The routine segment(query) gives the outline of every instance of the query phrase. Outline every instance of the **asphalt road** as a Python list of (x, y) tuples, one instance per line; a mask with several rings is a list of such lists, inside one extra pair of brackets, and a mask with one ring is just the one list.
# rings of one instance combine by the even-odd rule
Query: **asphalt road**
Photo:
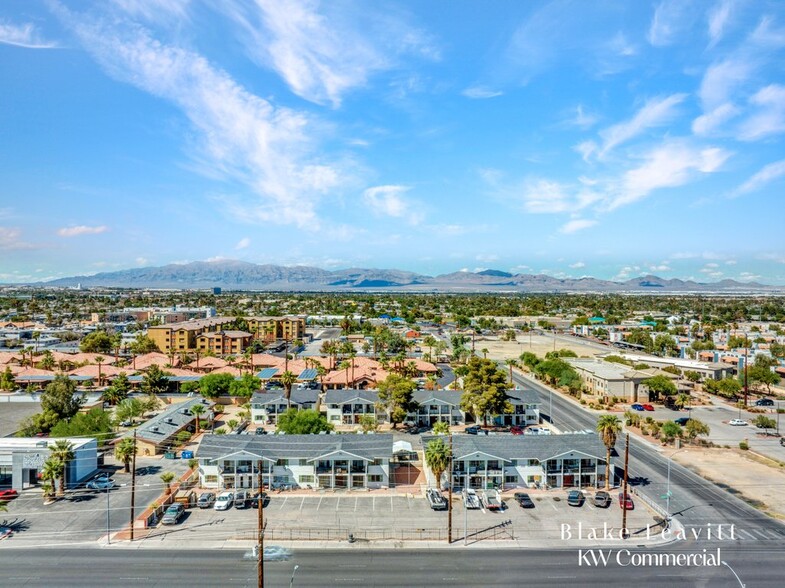
[[(670, 513), (687, 527), (706, 530), (707, 523), (728, 525), (735, 524), (740, 542), (754, 542), (778, 541), (785, 538), (785, 525), (768, 517), (729, 493), (674, 462), (670, 463)], [(662, 453), (650, 445), (631, 436), (629, 476), (637, 491), (652, 499), (664, 509), (667, 505), (664, 496), (668, 488), (668, 457), (676, 450), (669, 448)], [(514, 380), (517, 385), (536, 390), (542, 400), (541, 411), (547, 420), (551, 417), (555, 426), (562, 430), (595, 430), (597, 417), (570, 401), (540, 385), (516, 374)], [(616, 444), (617, 457), (615, 462), (623, 467), (624, 441), (622, 437)]]
[[(299, 587), (351, 586), (374, 587), (421, 587), (563, 586), (570, 585), (606, 587), (613, 586), (660, 587), (670, 585), (722, 588), (740, 586), (731, 570), (722, 565), (699, 567), (624, 566), (637, 551), (632, 547), (629, 554), (612, 550), (608, 566), (579, 565), (579, 550), (517, 550), (483, 549), (465, 551), (460, 549), (368, 550), (359, 548), (335, 550), (296, 549), (288, 561), (265, 563), (265, 587), (284, 587), (289, 585), (294, 566), (298, 566), (293, 585)], [(244, 559), (242, 550), (129, 550), (117, 548), (72, 550), (46, 549), (33, 552), (0, 548), (0, 567), (3, 586), (78, 588), (100, 587), (257, 586), (255, 561)], [(722, 546), (720, 555), (749, 588), (781, 587), (784, 568), (780, 549), (757, 550), (753, 553), (738, 547)], [(701, 553), (700, 549), (687, 547), (685, 553)], [(661, 553), (680, 553), (675, 549), (664, 549)]]

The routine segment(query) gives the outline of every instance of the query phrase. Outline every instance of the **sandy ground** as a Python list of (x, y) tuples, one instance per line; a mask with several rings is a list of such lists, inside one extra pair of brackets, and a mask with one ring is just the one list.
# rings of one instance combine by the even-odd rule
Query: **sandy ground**
[(782, 489), (785, 485), (785, 465), (744, 451), (715, 448), (690, 448), (674, 454), (673, 459), (746, 501), (762, 511), (777, 518), (785, 519), (785, 505), (782, 501)]
[[(539, 357), (543, 357), (548, 352), (554, 350), (553, 338), (536, 335), (523, 334), (519, 336), (517, 341), (508, 342), (499, 340), (495, 338), (476, 338), (475, 343), (475, 350), (478, 356), (482, 356), (482, 349), (488, 349), (488, 359), (502, 360), (511, 358), (516, 359), (524, 352), (531, 351)], [(560, 339), (556, 341), (556, 348), (561, 349), (565, 348), (573, 351), (579, 356), (593, 357), (600, 353), (608, 353), (608, 350), (602, 350), (582, 344), (578, 339), (574, 342)]]

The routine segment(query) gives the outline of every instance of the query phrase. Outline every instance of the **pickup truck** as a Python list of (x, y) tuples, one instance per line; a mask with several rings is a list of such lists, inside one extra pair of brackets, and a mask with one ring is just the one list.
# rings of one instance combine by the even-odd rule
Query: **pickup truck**
[(465, 508), (470, 509), (481, 509), (481, 502), (474, 489), (469, 488), (465, 490), (464, 497), (464, 504)]
[(488, 490), (482, 492), (482, 498), (484, 503), (486, 507), (489, 511), (498, 511), (502, 510), (502, 503), (501, 498), (497, 490)]

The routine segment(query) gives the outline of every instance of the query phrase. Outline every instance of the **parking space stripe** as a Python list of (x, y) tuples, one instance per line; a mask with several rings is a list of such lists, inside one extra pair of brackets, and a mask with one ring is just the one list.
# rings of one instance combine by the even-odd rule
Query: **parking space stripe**
[(319, 501), (317, 505), (317, 512), (319, 509), (321, 504), (324, 497), (325, 496), (320, 496), (319, 499)]
[(358, 504), (359, 499), (357, 496), (355, 499), (355, 505), (354, 510), (356, 513)]
[(284, 500), (282, 502), (280, 508), (279, 506), (279, 510), (283, 510), (284, 506), (285, 506), (286, 502), (288, 499), (288, 497), (284, 497)]
[(391, 512), (394, 512), (393, 496), (390, 496), (390, 508)]
[(553, 502), (550, 502), (550, 504), (554, 510), (558, 512), (558, 508), (556, 506)]
[(303, 497), (300, 505), (299, 510), (302, 511), (306, 498), (307, 497)]
[(341, 496), (337, 497), (335, 510), (338, 510), (339, 508), (340, 501), (341, 497), (339, 497)]
[(375, 511), (375, 496), (373, 496), (372, 499), (372, 511)]
[(758, 540), (755, 536), (750, 533), (746, 531), (741, 529), (737, 529), (736, 531), (741, 535), (745, 535), (747, 539)]

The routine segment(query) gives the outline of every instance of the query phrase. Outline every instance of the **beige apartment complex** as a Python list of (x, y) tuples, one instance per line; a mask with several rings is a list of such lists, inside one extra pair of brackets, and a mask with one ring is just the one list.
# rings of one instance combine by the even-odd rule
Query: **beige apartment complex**
[(161, 352), (165, 353), (194, 350), (198, 348), (197, 338), (202, 334), (219, 331), (223, 325), (234, 322), (235, 318), (225, 317), (214, 317), (152, 327), (148, 328), (148, 335), (156, 344)]
[(278, 317), (266, 316), (259, 317), (245, 317), (248, 329), (258, 339), (269, 342), (282, 339), (290, 341), (304, 338), (306, 324), (305, 317), (297, 316), (282, 316)]

